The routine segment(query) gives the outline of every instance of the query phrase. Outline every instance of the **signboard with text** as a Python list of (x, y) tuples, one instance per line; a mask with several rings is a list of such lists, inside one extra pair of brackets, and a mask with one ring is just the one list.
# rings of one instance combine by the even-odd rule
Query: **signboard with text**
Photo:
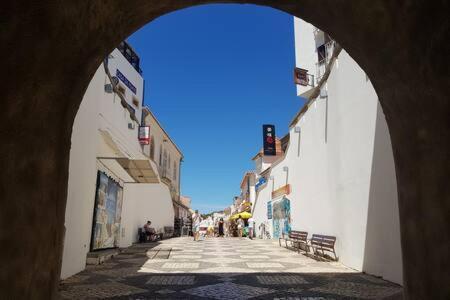
[(263, 185), (267, 182), (265, 178), (266, 177), (260, 177), (258, 181), (255, 186), (256, 191), (257, 190)]
[(116, 74), (117, 78), (121, 81), (135, 94), (136, 94), (137, 90), (135, 86), (127, 79), (123, 73), (121, 73), (117, 68), (116, 70)]
[(150, 143), (150, 127), (148, 126), (140, 126), (139, 129), (139, 138), (138, 138), (141, 145), (149, 145)]
[(264, 155), (275, 156), (276, 154), (276, 143), (275, 130), (275, 126), (273, 125), (269, 125), (265, 124), (267, 125), (263, 125), (263, 149)]
[(291, 190), (289, 184), (283, 186), (272, 192), (272, 199), (274, 199), (280, 197), (284, 195), (289, 195)]
[(294, 73), (295, 83), (303, 86), (307, 86), (309, 85), (309, 81), (308, 70), (303, 69), (299, 68), (295, 68)]

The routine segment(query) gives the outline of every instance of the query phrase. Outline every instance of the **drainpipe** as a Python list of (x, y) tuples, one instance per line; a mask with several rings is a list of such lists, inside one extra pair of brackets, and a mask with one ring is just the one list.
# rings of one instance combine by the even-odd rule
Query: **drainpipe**
[(183, 158), (180, 158), (179, 161), (178, 174), (177, 179), (178, 177), (178, 201), (181, 202), (180, 200), (181, 196), (181, 168), (183, 160)]

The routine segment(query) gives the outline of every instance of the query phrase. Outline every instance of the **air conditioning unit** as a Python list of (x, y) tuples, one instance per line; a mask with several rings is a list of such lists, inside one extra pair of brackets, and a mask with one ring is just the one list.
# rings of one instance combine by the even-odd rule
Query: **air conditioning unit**
[(105, 84), (104, 88), (106, 93), (110, 93), (109, 94), (113, 93), (113, 89), (112, 84)]

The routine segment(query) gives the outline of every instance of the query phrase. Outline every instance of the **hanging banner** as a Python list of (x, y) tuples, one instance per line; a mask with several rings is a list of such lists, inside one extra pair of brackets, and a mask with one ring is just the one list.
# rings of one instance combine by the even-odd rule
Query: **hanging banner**
[(150, 127), (148, 126), (140, 126), (139, 129), (139, 136), (138, 138), (141, 145), (149, 145), (150, 143)]
[(263, 125), (263, 149), (264, 155), (273, 156), (277, 155), (276, 154), (276, 147), (275, 126), (273, 125), (269, 125), (265, 124), (267, 125)]

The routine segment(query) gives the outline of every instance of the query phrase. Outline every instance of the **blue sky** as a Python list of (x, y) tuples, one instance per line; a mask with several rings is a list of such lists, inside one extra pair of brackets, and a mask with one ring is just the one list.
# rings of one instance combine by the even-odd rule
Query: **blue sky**
[(262, 123), (275, 124), (278, 137), (287, 134), (289, 122), (304, 102), (297, 97), (293, 80), (293, 69), (295, 65), (293, 20), (290, 15), (268, 8), (250, 5), (228, 5), (200, 6), (179, 11), (162, 17), (148, 24), (127, 39), (140, 56), (145, 82), (145, 101), (182, 151), (185, 158), (181, 169), (182, 194), (192, 197), (193, 208), (205, 212), (222, 209), (231, 203), (232, 197), (239, 194), (239, 187), (244, 171), (255, 168), (251, 159), (262, 146)]

